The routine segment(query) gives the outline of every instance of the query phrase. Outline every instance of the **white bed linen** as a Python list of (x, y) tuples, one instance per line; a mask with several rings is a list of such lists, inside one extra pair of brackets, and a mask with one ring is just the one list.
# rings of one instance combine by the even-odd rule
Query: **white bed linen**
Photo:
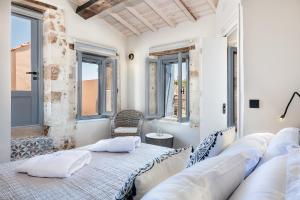
[(297, 128), (285, 128), (281, 130), (280, 130), (270, 142), (270, 143), (262, 160), (260, 163), (260, 164), (264, 163), (274, 157), (286, 154), (288, 153), (288, 149), (291, 148), (295, 147), (299, 147), (299, 129)]
[(285, 199), (288, 200), (299, 200), (300, 198), (300, 148), (296, 149), (291, 150), (288, 156), (287, 163), (287, 170), (286, 189), (286, 195)]
[(237, 189), (233, 194), (229, 200), (284, 200), (285, 193), (286, 173), (286, 168), (287, 156), (280, 156), (272, 159), (259, 167), (249, 176), (243, 182)]

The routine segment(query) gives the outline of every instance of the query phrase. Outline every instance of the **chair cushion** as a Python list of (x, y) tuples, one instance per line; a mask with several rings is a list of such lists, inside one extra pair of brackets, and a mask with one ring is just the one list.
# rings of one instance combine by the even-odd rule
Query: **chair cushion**
[(117, 133), (122, 133), (120, 134), (125, 133), (137, 133), (137, 128), (135, 127), (119, 127), (115, 129), (114, 132)]

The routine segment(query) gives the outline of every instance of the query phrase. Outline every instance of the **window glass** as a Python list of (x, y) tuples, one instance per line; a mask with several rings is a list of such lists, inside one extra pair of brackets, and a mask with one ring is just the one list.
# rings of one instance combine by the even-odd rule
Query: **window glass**
[(31, 75), (26, 73), (32, 71), (31, 68), (31, 20), (23, 17), (17, 16), (12, 15), (11, 22), (12, 22), (11, 27), (11, 91), (31, 91)]
[(181, 92), (182, 96), (182, 117), (183, 119), (187, 118), (187, 110), (188, 104), (187, 106), (188, 100), (188, 71), (188, 67), (187, 60), (185, 59), (183, 59), (182, 64), (182, 88)]
[(99, 113), (98, 99), (99, 97), (99, 80), (98, 75), (99, 65), (94, 63), (82, 62), (82, 101), (81, 112), (82, 116), (89, 116), (98, 115)]
[(179, 103), (178, 94), (178, 63), (170, 63), (165, 65), (165, 117), (168, 118), (178, 118), (178, 101)]

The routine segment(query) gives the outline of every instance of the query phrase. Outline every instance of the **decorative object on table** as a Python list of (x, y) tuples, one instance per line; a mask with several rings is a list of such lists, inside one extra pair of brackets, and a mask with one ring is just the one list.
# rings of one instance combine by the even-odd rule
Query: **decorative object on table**
[(284, 120), (284, 119), (286, 115), (290, 105), (296, 95), (300, 98), (300, 94), (299, 93), (295, 91), (292, 96), (287, 105), (283, 115), (281, 115), (280, 119), (283, 120)]
[(151, 144), (161, 146), (172, 148), (173, 148), (173, 141), (174, 139), (173, 135), (165, 133), (147, 133), (145, 139), (147, 144)]
[(138, 111), (134, 110), (123, 110), (116, 114), (111, 121), (111, 136), (113, 137), (126, 136), (140, 136), (142, 130), (142, 126), (144, 121), (144, 117), (142, 113)]

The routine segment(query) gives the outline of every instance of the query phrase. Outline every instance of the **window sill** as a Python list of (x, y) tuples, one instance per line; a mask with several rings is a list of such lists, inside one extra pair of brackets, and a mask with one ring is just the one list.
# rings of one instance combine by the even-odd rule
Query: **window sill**
[(110, 121), (110, 119), (108, 118), (97, 118), (93, 119), (77, 119), (76, 122), (78, 124), (86, 123), (97, 122), (104, 121), (102, 122), (106, 121)]
[(189, 126), (190, 124), (189, 120), (188, 122), (178, 122), (177, 119), (173, 118), (174, 119), (170, 118), (162, 118), (157, 120), (159, 123), (167, 123), (175, 125), (182, 125)]

